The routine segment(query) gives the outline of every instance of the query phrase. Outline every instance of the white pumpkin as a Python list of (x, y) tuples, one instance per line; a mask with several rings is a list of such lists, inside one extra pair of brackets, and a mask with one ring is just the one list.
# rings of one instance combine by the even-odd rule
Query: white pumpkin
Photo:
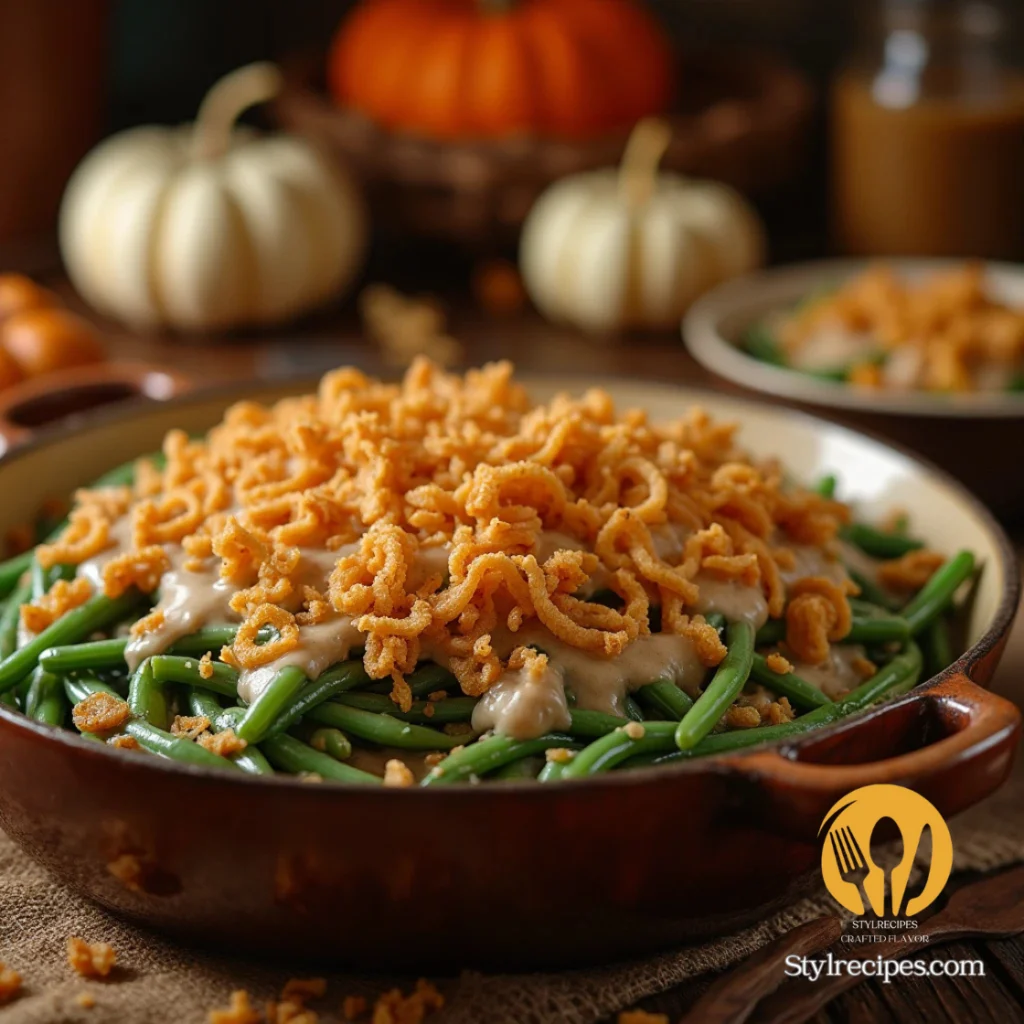
[(361, 263), (367, 241), (367, 220), (361, 198), (352, 183), (306, 142), (286, 135), (263, 136), (233, 124), (243, 109), (271, 98), (280, 88), (280, 71), (272, 64), (253, 64), (227, 75), (207, 94), (194, 125), (177, 128), (144, 127), (125, 131), (101, 143), (77, 168), (68, 185), (59, 217), (62, 255), (75, 288), (98, 310), (133, 325), (200, 331), (282, 322), (315, 307), (350, 284)]
[(541, 195), (527, 217), (521, 238), (520, 261), (524, 282), (534, 303), (546, 317), (597, 332), (626, 328), (660, 328), (677, 326), (684, 311), (700, 294), (724, 280), (755, 268), (763, 260), (764, 234), (759, 219), (747, 202), (729, 187), (715, 182), (690, 180), (676, 174), (657, 172), (657, 165), (671, 136), (666, 123), (652, 119), (641, 122), (630, 137), (620, 168), (581, 173), (557, 181)]

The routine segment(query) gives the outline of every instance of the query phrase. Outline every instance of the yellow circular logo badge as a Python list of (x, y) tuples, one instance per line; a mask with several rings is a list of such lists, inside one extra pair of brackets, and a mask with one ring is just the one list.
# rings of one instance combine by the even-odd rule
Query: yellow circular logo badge
[[(835, 803), (826, 816), (820, 832), (823, 838), (821, 866), (824, 882), (831, 895), (843, 906), (858, 916), (872, 912), (879, 917), (912, 916), (928, 907), (941, 893), (950, 875), (953, 857), (952, 841), (947, 824), (934, 806), (920, 794), (899, 785), (879, 784), (857, 789)], [(872, 838), (891, 840), (895, 835), (902, 839), (902, 858), (895, 867), (887, 868), (873, 863), (871, 852)], [(918, 850), (926, 847), (930, 835), (931, 858), (925, 869), (923, 888), (915, 884), (913, 893), (908, 892), (908, 883)]]

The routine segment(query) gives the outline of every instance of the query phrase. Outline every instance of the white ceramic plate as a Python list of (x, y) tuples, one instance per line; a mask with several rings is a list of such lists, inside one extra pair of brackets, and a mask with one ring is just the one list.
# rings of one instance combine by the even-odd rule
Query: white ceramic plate
[[(981, 392), (950, 395), (915, 392), (899, 393), (856, 389), (840, 382), (831, 382), (759, 361), (737, 347), (746, 329), (770, 313), (790, 307), (809, 294), (826, 287), (835, 286), (860, 273), (877, 260), (827, 260), (772, 269), (732, 280), (708, 293), (691, 307), (683, 322), (683, 336), (693, 356), (707, 369), (737, 384), (769, 394), (823, 406), (915, 416), (990, 418), (1024, 418), (1024, 394)], [(1009, 305), (1024, 307), (1024, 267), (992, 262), (985, 264), (986, 282), (993, 296)], [(883, 261), (901, 275), (915, 280), (963, 265), (964, 260), (916, 259), (892, 259)]]

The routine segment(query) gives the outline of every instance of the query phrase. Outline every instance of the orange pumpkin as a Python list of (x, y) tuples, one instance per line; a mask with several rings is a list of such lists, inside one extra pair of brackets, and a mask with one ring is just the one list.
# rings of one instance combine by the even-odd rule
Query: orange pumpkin
[(671, 98), (674, 78), (672, 49), (651, 16), (633, 0), (364, 0), (338, 30), (329, 60), (329, 86), (337, 103), (362, 112), (386, 127), (437, 138), (489, 138), (525, 134), (584, 139), (626, 128), (645, 116), (664, 110)]

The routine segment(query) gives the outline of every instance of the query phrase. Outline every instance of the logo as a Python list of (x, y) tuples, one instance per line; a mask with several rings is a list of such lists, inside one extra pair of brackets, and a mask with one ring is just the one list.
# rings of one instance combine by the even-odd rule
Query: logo
[[(939, 897), (952, 870), (953, 848), (948, 826), (936, 808), (920, 794), (899, 785), (879, 784), (857, 789), (836, 803), (828, 812), (819, 833), (823, 838), (822, 857), (822, 875), (828, 891), (842, 906), (859, 916), (871, 913), (878, 918), (910, 917), (925, 909)], [(884, 867), (873, 862), (871, 851), (872, 839), (878, 842), (902, 839), (902, 857), (894, 867)], [(918, 851), (926, 846), (930, 835), (931, 856), (922, 880), (908, 885)]]

